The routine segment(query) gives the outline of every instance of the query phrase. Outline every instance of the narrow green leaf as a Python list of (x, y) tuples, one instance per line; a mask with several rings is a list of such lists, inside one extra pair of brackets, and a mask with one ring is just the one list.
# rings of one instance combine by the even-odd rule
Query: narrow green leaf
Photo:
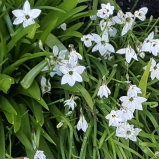
[(28, 53), (24, 54), (21, 58), (14, 63), (5, 68), (4, 67), (3, 73), (10, 74), (20, 65), (27, 61), (31, 59), (37, 58), (43, 56), (50, 56), (53, 54), (49, 52), (38, 52), (33, 54)]
[(15, 134), (16, 136), (25, 147), (32, 152), (34, 152), (31, 141), (30, 141), (22, 130), (21, 130), (16, 133)]
[(84, 98), (85, 98), (86, 102), (91, 109), (93, 110), (93, 105), (94, 105), (91, 97), (87, 90), (81, 85), (78, 83), (75, 84), (75, 85), (81, 93)]
[(150, 60), (143, 74), (139, 83), (139, 88), (140, 88), (142, 92), (142, 96), (145, 97), (146, 97), (147, 81), (149, 76), (149, 75), (151, 63), (151, 60)]
[(31, 85), (33, 82), (35, 78), (40, 72), (47, 64), (47, 61), (45, 60), (43, 61), (38, 64), (27, 73), (20, 83), (21, 83), (21, 84), (24, 89), (28, 89)]
[(1, 116), (0, 117), (0, 155), (1, 159), (5, 159), (5, 136), (4, 127)]
[(17, 43), (21, 38), (28, 34), (29, 34), (30, 37), (33, 37), (31, 36), (32, 34), (32, 29), (35, 28), (37, 29), (39, 26), (40, 25), (36, 23), (34, 24), (29, 26), (25, 28), (22, 28), (13, 38), (9, 43), (8, 42), (7, 49), (8, 53)]

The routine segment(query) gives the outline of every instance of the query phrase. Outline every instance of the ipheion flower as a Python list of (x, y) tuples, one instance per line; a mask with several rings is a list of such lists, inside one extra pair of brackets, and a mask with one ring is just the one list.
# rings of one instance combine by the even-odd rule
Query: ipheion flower
[(26, 1), (23, 6), (23, 9), (22, 10), (20, 9), (13, 10), (12, 13), (14, 14), (16, 18), (13, 23), (15, 25), (17, 25), (23, 23), (23, 26), (24, 28), (30, 25), (35, 23), (34, 19), (38, 17), (40, 15), (41, 11), (40, 9), (31, 9), (30, 7), (30, 3), (27, 1)]

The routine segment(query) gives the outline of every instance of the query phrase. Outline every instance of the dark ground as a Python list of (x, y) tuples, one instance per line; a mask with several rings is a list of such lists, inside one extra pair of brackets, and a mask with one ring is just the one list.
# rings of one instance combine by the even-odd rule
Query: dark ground
[[(148, 16), (152, 15), (157, 18), (158, 16), (159, 18), (159, 0), (139, 0), (136, 7), (135, 6), (135, 10), (132, 11), (134, 12), (136, 10), (141, 8), (142, 7), (147, 7), (148, 9), (148, 14), (147, 14)], [(116, 0), (117, 4), (121, 7), (124, 12), (129, 11), (130, 11), (130, 10), (133, 6), (135, 4), (136, 0)]]

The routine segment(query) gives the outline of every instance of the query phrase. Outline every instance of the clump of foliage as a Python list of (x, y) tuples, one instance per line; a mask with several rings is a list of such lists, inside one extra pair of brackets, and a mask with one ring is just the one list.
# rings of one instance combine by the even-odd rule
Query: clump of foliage
[(123, 13), (118, 5), (112, 0), (104, 0), (100, 1), (96, 0), (67, 0), (63, 1), (59, 0), (54, 1), (48, 0), (31, 0), (27, 1), (21, 0), (0, 0), (0, 92), (0, 153), (1, 159), (10, 158), (20, 156), (26, 156), (30, 159), (72, 159), (76, 158), (83, 159), (97, 158), (120, 159), (139, 159), (158, 158), (159, 154), (158, 141), (159, 141), (158, 110), (158, 105), (159, 95), (158, 91), (159, 69), (158, 63), (159, 43), (157, 31), (158, 20), (151, 17), (146, 19), (148, 8), (144, 7), (131, 13), (129, 12)]

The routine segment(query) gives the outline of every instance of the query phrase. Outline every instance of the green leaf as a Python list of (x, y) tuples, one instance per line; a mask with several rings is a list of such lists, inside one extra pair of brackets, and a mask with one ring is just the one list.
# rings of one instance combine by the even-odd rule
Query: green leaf
[(54, 29), (57, 22), (58, 18), (55, 19), (51, 18), (53, 19), (49, 21), (48, 25), (44, 31), (43, 32), (40, 38), (43, 43), (44, 43), (52, 30)]
[(0, 117), (0, 153), (1, 159), (5, 159), (5, 138), (4, 125), (3, 126), (1, 115)]
[(144, 97), (146, 97), (147, 81), (149, 76), (149, 75), (151, 63), (151, 60), (150, 60), (143, 74), (139, 83), (139, 87), (141, 90), (143, 98)]
[(25, 147), (32, 152), (34, 152), (31, 141), (27, 138), (26, 134), (21, 130), (16, 133), (15, 134), (16, 136)]
[(14, 117), (15, 115), (12, 114), (5, 111), (2, 112), (5, 114), (6, 118), (10, 124), (14, 124), (14, 120), (15, 122)]
[(5, 97), (1, 95), (0, 98), (0, 109), (2, 109), (2, 110), (14, 115), (17, 115), (17, 113), (13, 107), (10, 103)]
[(85, 99), (89, 107), (93, 110), (93, 105), (94, 105), (91, 97), (87, 90), (81, 85), (78, 83), (75, 84), (75, 85), (81, 93), (82, 95)]
[(53, 54), (49, 52), (38, 52), (33, 54), (28, 53), (24, 54), (21, 58), (14, 63), (10, 65), (3, 70), (3, 73), (10, 74), (20, 65), (27, 61), (31, 59), (37, 58), (43, 56), (50, 56)]
[(28, 89), (32, 84), (35, 78), (47, 64), (47, 60), (45, 60), (43, 61), (38, 64), (27, 73), (20, 83), (21, 83), (21, 84), (24, 89)]
[[(36, 23), (34, 24), (29, 26), (25, 28), (23, 28), (20, 30), (19, 31), (8, 44), (7, 47), (7, 51), (9, 52), (17, 43), (21, 38), (28, 34), (29, 37), (32, 38), (34, 38), (31, 36), (33, 36), (35, 29), (37, 29), (39, 26), (40, 25)], [(33, 28), (33, 32), (32, 30)]]
[(36, 119), (37, 124), (38, 123), (42, 126), (44, 123), (44, 119), (43, 112), (41, 104), (36, 101), (32, 99), (30, 100), (33, 102), (29, 104), (32, 104), (33, 112)]
[(13, 83), (14, 85), (14, 79), (11, 77), (5, 74), (0, 74), (0, 90), (7, 94), (7, 93), (10, 88)]
[(40, 100), (41, 98), (41, 92), (39, 86), (35, 80), (34, 80), (32, 84), (29, 88), (25, 90), (23, 89), (29, 96), (37, 100)]

